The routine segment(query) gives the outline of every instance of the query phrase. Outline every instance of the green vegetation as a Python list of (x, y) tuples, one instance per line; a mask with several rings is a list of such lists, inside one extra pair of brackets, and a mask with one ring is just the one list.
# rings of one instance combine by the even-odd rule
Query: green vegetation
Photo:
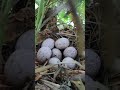
[[(35, 9), (36, 9), (35, 13), (36, 13), (35, 25), (36, 31), (35, 29), (36, 33), (36, 37), (37, 37), (37, 33), (41, 31), (42, 22), (44, 22), (43, 20), (48, 9), (51, 8), (49, 9), (59, 8), (60, 5), (67, 3), (67, 0), (36, 0), (35, 5)], [(70, 12), (69, 8), (63, 7), (65, 8), (59, 11), (61, 12), (56, 13), (58, 14), (54, 16), (57, 16), (57, 27), (60, 29), (68, 28), (72, 29), (74, 26), (74, 25)], [(77, 12), (80, 17), (80, 19), (83, 25), (82, 25), (84, 28), (85, 20), (85, 0), (76, 0), (74, 1), (76, 6), (75, 6), (77, 10)]]

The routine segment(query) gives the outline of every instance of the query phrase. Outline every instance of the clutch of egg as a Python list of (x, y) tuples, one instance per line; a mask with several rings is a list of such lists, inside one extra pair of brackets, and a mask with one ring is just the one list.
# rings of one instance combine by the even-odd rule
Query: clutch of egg
[[(77, 50), (72, 46), (70, 46), (70, 42), (69, 39), (63, 37), (61, 38), (60, 38), (55, 41), (53, 39), (49, 38), (48, 38), (45, 40), (43, 42), (37, 53), (37, 57), (38, 61), (43, 62), (47, 61), (48, 59), (48, 63), (51, 64), (59, 64), (60, 62), (64, 63), (63, 66), (65, 66), (65, 67), (70, 69), (74, 69), (76, 65), (75, 66), (74, 59), (77, 55)], [(61, 51), (62, 49), (63, 51), (63, 52)], [(58, 65), (57, 66), (58, 68)]]

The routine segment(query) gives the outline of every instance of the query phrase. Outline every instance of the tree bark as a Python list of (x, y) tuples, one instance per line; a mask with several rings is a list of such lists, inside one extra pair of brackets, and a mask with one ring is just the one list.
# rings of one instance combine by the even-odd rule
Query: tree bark
[(77, 37), (77, 46), (79, 57), (80, 55), (83, 59), (84, 57), (83, 53), (85, 50), (85, 35), (84, 31), (82, 27), (82, 22), (81, 24), (80, 19), (78, 15), (74, 4), (72, 0), (68, 0), (68, 1), (70, 8), (73, 21), (74, 24), (76, 29)]

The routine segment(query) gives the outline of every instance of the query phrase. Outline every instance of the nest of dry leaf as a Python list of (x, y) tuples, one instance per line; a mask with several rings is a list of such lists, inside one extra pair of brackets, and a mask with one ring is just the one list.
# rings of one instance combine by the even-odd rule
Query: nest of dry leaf
[[(35, 90), (65, 90), (63, 89), (68, 90), (84, 90), (80, 88), (84, 88), (84, 85), (81, 79), (85, 74), (85, 64), (83, 58), (81, 58), (78, 54), (75, 60), (76, 60), (77, 67), (73, 70), (71, 69), (67, 69), (63, 67), (59, 67), (58, 69), (53, 69), (54, 65), (48, 65), (48, 61), (47, 60), (44, 64), (40, 64), (36, 59), (35, 66), (35, 82), (36, 82), (35, 86)], [(47, 38), (51, 38), (55, 40), (59, 39), (57, 38), (65, 37), (69, 39), (70, 41), (70, 45), (74, 46), (77, 50), (76, 44), (77, 40), (77, 35), (74, 30), (64, 29), (66, 30), (58, 30), (58, 29), (56, 26), (55, 28), (51, 30), (49, 26), (49, 30), (48, 28), (43, 30), (43, 31), (39, 33), (38, 39), (39, 43), (37, 46), (36, 51), (37, 52), (42, 42)]]

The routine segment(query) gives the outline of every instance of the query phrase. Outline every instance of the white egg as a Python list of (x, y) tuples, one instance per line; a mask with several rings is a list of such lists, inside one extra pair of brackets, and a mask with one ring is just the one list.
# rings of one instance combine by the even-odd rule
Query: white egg
[[(60, 60), (58, 58), (54, 57), (49, 60), (49, 64), (56, 65), (54, 64), (59, 64), (60, 62)], [(58, 65), (54, 66), (57, 67), (58, 67)]]
[(37, 55), (37, 59), (41, 62), (45, 62), (46, 60), (50, 59), (50, 58), (52, 54), (52, 52), (50, 48), (48, 47), (42, 47), (38, 50)]
[(52, 50), (52, 57), (56, 57), (61, 60), (62, 58), (62, 54), (60, 50), (56, 48), (55, 48), (53, 49)]
[(60, 49), (64, 49), (68, 47), (70, 43), (68, 39), (66, 38), (59, 38), (55, 43), (56, 48)]
[(63, 59), (62, 63), (65, 63), (62, 65), (66, 68), (74, 69), (76, 65), (74, 62), (75, 60), (74, 61), (71, 57), (67, 57)]
[(35, 30), (30, 30), (24, 33), (18, 38), (15, 48), (16, 50), (21, 49), (28, 49), (35, 50), (35, 41), (34, 34), (35, 36), (34, 31)]
[(7, 61), (5, 65), (5, 67), (4, 71), (7, 82), (12, 85), (16, 86), (20, 86), (24, 85), (25, 82), (30, 79), (32, 80), (34, 76), (34, 67), (35, 57), (35, 53), (31, 50), (17, 50), (11, 54)]
[(47, 40), (44, 40), (41, 46), (44, 47), (49, 47), (50, 49), (54, 48), (55, 41), (53, 39), (49, 38), (45, 39)]
[(86, 49), (85, 52), (85, 58), (86, 70), (86, 74), (90, 76), (95, 76), (98, 72), (100, 68), (101, 64), (100, 58), (97, 53), (96, 53), (91, 49)]
[(77, 54), (77, 51), (74, 47), (70, 46), (72, 47), (67, 47), (64, 51), (63, 53), (65, 57), (68, 57), (75, 58)]

